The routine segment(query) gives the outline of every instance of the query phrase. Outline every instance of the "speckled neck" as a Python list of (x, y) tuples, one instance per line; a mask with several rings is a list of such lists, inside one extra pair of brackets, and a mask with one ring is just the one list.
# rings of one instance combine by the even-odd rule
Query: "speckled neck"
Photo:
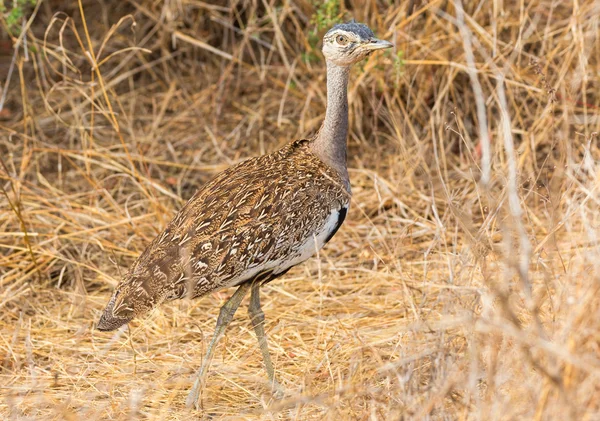
[(349, 190), (349, 180), (347, 168), (347, 147), (348, 125), (348, 107), (347, 90), (350, 67), (340, 66), (327, 61), (327, 105), (325, 119), (315, 139), (311, 144), (312, 151), (324, 162), (336, 170), (343, 179)]

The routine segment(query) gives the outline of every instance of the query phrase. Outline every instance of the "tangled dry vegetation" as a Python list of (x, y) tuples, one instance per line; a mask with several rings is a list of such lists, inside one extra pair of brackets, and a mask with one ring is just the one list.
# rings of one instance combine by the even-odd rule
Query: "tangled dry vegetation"
[[(45, 1), (32, 6), (21, 0), (23, 19), (3, 13), (0, 53), (3, 109), (0, 114), (0, 416), (4, 419), (76, 420), (131, 419), (370, 419), (592, 420), (600, 418), (600, 236), (598, 138), (600, 119), (600, 4), (594, 1), (557, 2), (552, 0), (471, 2), (441, 0), (417, 1), (330, 2), (247, 0), (211, 3), (196, 0), (97, 2)], [(217, 351), (202, 398), (203, 411), (193, 413), (182, 404), (211, 335), (219, 307), (231, 291), (222, 291), (199, 300), (170, 303), (114, 335), (93, 330), (101, 309), (120, 276), (198, 186), (232, 163), (278, 148), (288, 141), (316, 132), (325, 110), (325, 74), (317, 40), (333, 20), (352, 18), (368, 23), (380, 37), (395, 41), (396, 51), (374, 56), (353, 71), (351, 80), (349, 158), (354, 197), (347, 223), (320, 255), (265, 288), (263, 300), (274, 363), (288, 394), (282, 401), (271, 398), (254, 336), (241, 309)]]

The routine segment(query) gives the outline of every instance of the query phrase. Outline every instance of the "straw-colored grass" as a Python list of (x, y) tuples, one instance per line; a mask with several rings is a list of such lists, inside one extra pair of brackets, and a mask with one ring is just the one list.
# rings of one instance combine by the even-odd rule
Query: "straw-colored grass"
[[(596, 1), (464, 1), (464, 14), (458, 1), (345, 2), (344, 8), (323, 7), (308, 0), (205, 2), (195, 0), (43, 2), (25, 8), (25, 19), (9, 25), (4, 11), (0, 36), (0, 79), (3, 99), (0, 131), (0, 418), (15, 420), (191, 419), (398, 420), (404, 419), (563, 420), (600, 420), (600, 153), (596, 133), (600, 127), (600, 7)], [(280, 401), (271, 397), (256, 340), (242, 308), (218, 348), (203, 391), (201, 413), (184, 408), (184, 400), (213, 331), (218, 309), (232, 291), (222, 291), (197, 300), (168, 303), (118, 333), (101, 333), (93, 327), (119, 277), (191, 194), (215, 173), (240, 160), (276, 149), (292, 139), (311, 135), (318, 128), (325, 109), (325, 72), (317, 41), (332, 17), (367, 22), (381, 38), (395, 41), (396, 51), (374, 55), (353, 70), (350, 89), (349, 165), (354, 194), (351, 211), (342, 229), (318, 256), (262, 289), (267, 331), (277, 373), (288, 394)]]

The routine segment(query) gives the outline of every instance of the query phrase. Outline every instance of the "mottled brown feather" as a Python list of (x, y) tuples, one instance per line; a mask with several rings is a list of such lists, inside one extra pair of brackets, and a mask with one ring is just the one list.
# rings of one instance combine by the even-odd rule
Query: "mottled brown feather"
[[(199, 297), (221, 288), (237, 285), (262, 273), (261, 269), (269, 262), (288, 261), (299, 252), (298, 248), (322, 229), (332, 211), (348, 207), (350, 198), (349, 186), (340, 175), (311, 152), (308, 140), (293, 142), (273, 153), (249, 159), (231, 167), (218, 175), (196, 192), (161, 233), (151, 243), (132, 266), (116, 289), (99, 322), (99, 329), (111, 330), (148, 311), (162, 302), (185, 297)], [(284, 264), (268, 273), (265, 279), (271, 279), (287, 269)]]

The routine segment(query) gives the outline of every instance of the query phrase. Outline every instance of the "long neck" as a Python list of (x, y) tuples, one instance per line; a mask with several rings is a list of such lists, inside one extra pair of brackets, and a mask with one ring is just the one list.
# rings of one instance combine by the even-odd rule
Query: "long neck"
[(342, 67), (327, 61), (327, 105), (325, 119), (321, 128), (311, 146), (314, 153), (324, 162), (336, 170), (348, 185), (348, 176), (346, 160), (347, 158), (348, 110), (347, 88), (349, 75), (349, 67)]

